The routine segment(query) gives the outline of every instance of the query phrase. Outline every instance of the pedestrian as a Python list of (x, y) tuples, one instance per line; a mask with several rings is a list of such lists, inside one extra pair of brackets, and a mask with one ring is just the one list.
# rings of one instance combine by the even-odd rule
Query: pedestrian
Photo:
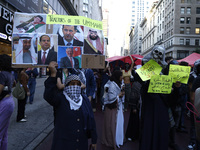
[(44, 98), (48, 103), (54, 107), (56, 112), (54, 122), (55, 127), (54, 128), (54, 134), (52, 146), (51, 150), (59, 150), (66, 149), (73, 150), (77, 149), (84, 150), (88, 150), (88, 138), (92, 137), (92, 149), (96, 150), (96, 144), (97, 140), (96, 127), (91, 105), (87, 96), (81, 94), (81, 82), (78, 76), (73, 74), (68, 76), (65, 81), (65, 87), (63, 92), (58, 92), (56, 86), (57, 80), (56, 76), (57, 72), (56, 67), (59, 65), (55, 62), (50, 62), (49, 67), (51, 73), (45, 82)]
[(105, 84), (104, 89), (104, 104), (105, 108), (104, 115), (104, 120), (102, 132), (102, 144), (107, 145), (105, 146), (111, 147), (115, 150), (117, 149), (116, 144), (116, 129), (117, 123), (116, 125), (117, 120), (118, 106), (118, 99), (124, 96), (124, 92), (122, 91), (121, 90), (122, 72), (119, 70), (117, 70), (113, 72), (111, 77), (109, 81)]
[(13, 86), (14, 80), (15, 82), (14, 77), (11, 72), (11, 57), (5, 54), (1, 55), (0, 56), (0, 149), (3, 150), (7, 150), (7, 146), (8, 140), (7, 134), (10, 118), (14, 110), (14, 103), (13, 98), (11, 94), (11, 91)]
[(123, 71), (122, 69), (123, 77), (123, 81), (125, 85), (125, 99), (124, 106), (124, 110), (127, 111), (130, 97), (131, 89), (131, 79), (132, 71), (134, 63), (134, 62), (131, 56), (128, 57), (130, 57), (132, 62), (131, 61), (131, 66), (129, 63), (125, 63), (125, 66)]
[(27, 121), (25, 113), (25, 108), (27, 97), (28, 96), (30, 96), (30, 92), (28, 86), (28, 80), (29, 78), (27, 74), (26, 73), (26, 68), (19, 68), (18, 73), (18, 81), (19, 81), (21, 86), (24, 88), (25, 92), (25, 97), (24, 99), (20, 99), (16, 100), (18, 101), (18, 104), (17, 117), (16, 121), (19, 122), (25, 122)]
[(26, 71), (26, 73), (29, 77), (28, 83), (28, 87), (30, 91), (30, 96), (27, 96), (27, 98), (26, 103), (28, 100), (29, 97), (29, 103), (32, 104), (34, 99), (34, 95), (36, 86), (36, 79), (38, 75), (38, 71), (37, 68), (28, 68)]

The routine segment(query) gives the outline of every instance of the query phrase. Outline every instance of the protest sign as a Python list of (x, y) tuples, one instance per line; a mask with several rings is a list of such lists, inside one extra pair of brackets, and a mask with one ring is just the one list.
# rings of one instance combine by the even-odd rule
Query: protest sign
[(170, 64), (169, 71), (169, 75), (172, 76), (174, 84), (176, 81), (180, 81), (182, 83), (187, 84), (188, 82), (189, 77), (191, 69), (191, 68), (190, 66), (186, 66), (174, 65)]
[(145, 81), (149, 80), (151, 77), (151, 76), (155, 75), (159, 75), (162, 69), (162, 68), (157, 62), (152, 59), (149, 61), (139, 69), (136, 70), (136, 71), (142, 80)]
[(171, 76), (163, 75), (155, 75), (151, 76), (150, 82), (148, 90), (148, 93), (159, 93), (166, 94), (170, 94), (172, 89), (173, 80)]
[[(102, 22), (81, 16), (54, 15), (46, 14), (30, 13), (23, 13), (15, 12), (12, 39), (16, 41), (18, 39), (16, 43), (12, 42), (12, 64), (21, 66), (30, 67), (37, 67), (41, 67), (48, 66), (49, 62), (53, 61), (57, 61), (59, 68), (82, 68), (82, 64), (86, 65), (88, 69), (89, 68), (97, 68), (101, 69), (104, 68), (103, 63), (99, 65), (99, 60), (105, 60), (105, 54), (105, 49), (103, 31), (102, 32), (103, 26)], [(93, 63), (84, 62), (87, 60), (93, 60)], [(100, 59), (95, 59), (97, 55), (101, 55)], [(28, 37), (26, 39), (23, 37)], [(51, 54), (49, 57), (49, 52)]]

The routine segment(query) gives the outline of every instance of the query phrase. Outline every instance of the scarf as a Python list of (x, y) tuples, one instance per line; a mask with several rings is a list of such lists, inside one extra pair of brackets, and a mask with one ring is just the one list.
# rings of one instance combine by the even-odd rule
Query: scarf
[(71, 110), (75, 110), (79, 109), (82, 104), (81, 88), (80, 86), (76, 85), (73, 85), (65, 87), (63, 93), (67, 100), (69, 101), (70, 107)]

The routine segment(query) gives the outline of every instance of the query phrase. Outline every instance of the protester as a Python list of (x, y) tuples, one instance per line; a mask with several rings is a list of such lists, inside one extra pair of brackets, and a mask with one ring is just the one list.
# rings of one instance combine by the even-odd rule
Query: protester
[(81, 81), (77, 75), (70, 75), (66, 78), (65, 85), (63, 92), (58, 92), (56, 85), (57, 80), (56, 76), (57, 72), (56, 67), (59, 65), (55, 62), (50, 62), (49, 67), (51, 74), (45, 82), (44, 98), (49, 104), (53, 106), (55, 111), (56, 111), (55, 115), (55, 119), (54, 136), (52, 146), (52, 150), (71, 149), (69, 150), (76, 149), (81, 149), (88, 150), (88, 138), (91, 137), (92, 139), (92, 149), (96, 150), (96, 144), (97, 140), (96, 129), (95, 121), (90, 102), (86, 96), (81, 94)]
[(101, 87), (100, 92), (100, 96), (102, 108), (103, 111), (104, 109), (104, 101), (103, 97), (104, 93), (104, 86), (110, 78), (111, 74), (109, 63), (105, 62), (105, 66), (106, 66), (104, 70), (100, 70), (101, 74), (101, 85), (100, 89)]
[[(142, 150), (168, 150), (168, 123), (169, 119), (168, 114), (168, 108), (164, 101), (162, 94), (154, 93), (148, 93), (149, 81), (149, 80), (142, 84), (141, 91), (142, 104), (141, 117), (141, 135), (139, 149)], [(167, 65), (167, 64), (164, 59), (165, 57), (165, 49), (161, 46), (156, 46), (158, 45), (154, 46), (151, 52), (142, 59), (142, 63), (144, 64), (150, 60), (152, 59), (154, 60), (163, 67)]]
[(88, 68), (84, 69), (81, 70), (84, 72), (86, 79), (86, 94), (90, 101), (91, 103), (92, 97), (94, 95), (96, 86), (95, 78), (93, 72), (93, 70)]
[[(191, 92), (190, 100), (192, 104), (194, 104), (195, 96), (195, 92), (200, 86), (200, 60), (199, 58), (196, 62), (195, 60), (194, 67), (194, 72), (195, 72), (197, 76), (194, 80), (192, 85)], [(196, 147), (196, 150), (200, 150), (200, 141), (199, 137), (195, 135), (195, 139), (192, 144), (191, 147), (192, 145), (191, 149), (192, 148)], [(196, 115), (195, 117), (197, 117)]]
[(132, 84), (131, 90), (130, 99), (129, 105), (131, 109), (130, 112), (128, 124), (126, 132), (126, 138), (130, 141), (138, 140), (139, 138), (139, 133), (140, 135), (139, 129), (140, 125), (139, 120), (140, 104), (140, 99), (141, 97), (140, 92), (142, 84), (142, 81), (138, 74), (137, 74), (134, 69), (132, 72), (133, 72), (132, 74), (134, 78), (134, 80)]
[[(165, 100), (166, 104), (167, 102), (169, 117), (169, 147), (174, 150), (180, 150), (180, 148), (176, 141), (175, 135), (176, 137), (176, 131), (179, 125), (179, 124), (181, 117), (181, 94), (180, 94), (183, 88), (182, 83), (179, 82), (181, 81), (175, 81), (177, 82), (172, 85), (172, 90), (170, 94), (164, 96)], [(175, 60), (171, 60), (168, 64), (166, 68), (162, 71), (164, 75), (168, 75), (169, 71), (169, 68), (171, 64), (174, 65), (178, 65), (178, 62)]]
[(11, 57), (5, 54), (1, 55), (0, 56), (0, 149), (3, 150), (7, 150), (8, 137), (7, 134), (10, 118), (14, 110), (14, 103), (12, 95), (11, 97), (11, 92), (13, 85), (14, 81), (14, 77), (11, 72)]
[(32, 104), (34, 99), (34, 95), (36, 86), (36, 77), (38, 76), (38, 72), (37, 68), (28, 68), (26, 71), (26, 73), (29, 77), (28, 83), (28, 87), (30, 92), (30, 96), (28, 96), (26, 102), (28, 101), (28, 97), (29, 99), (29, 103)]
[(104, 122), (102, 132), (102, 144), (107, 145), (105, 146), (111, 147), (116, 150), (117, 149), (116, 144), (116, 128), (118, 105), (118, 99), (122, 97), (124, 94), (123, 90), (122, 92), (121, 90), (122, 72), (118, 70), (116, 71), (114, 71), (109, 81), (105, 84), (104, 89), (105, 89), (104, 94), (104, 103), (105, 107), (104, 116)]
[(124, 106), (124, 110), (127, 111), (130, 97), (131, 87), (131, 75), (134, 64), (134, 62), (131, 56), (130, 57), (132, 62), (130, 67), (130, 64), (129, 63), (125, 63), (125, 67), (123, 71), (122, 69), (123, 77), (123, 81), (125, 85), (125, 99)]
[(26, 71), (26, 68), (20, 68), (18, 71), (18, 80), (23, 87), (25, 91), (25, 97), (24, 99), (20, 99), (16, 100), (18, 101), (17, 119), (15, 120), (18, 122), (25, 122), (27, 121), (25, 114), (25, 106), (26, 104), (27, 96), (30, 96), (30, 92), (28, 86), (28, 80), (29, 78), (25, 71)]

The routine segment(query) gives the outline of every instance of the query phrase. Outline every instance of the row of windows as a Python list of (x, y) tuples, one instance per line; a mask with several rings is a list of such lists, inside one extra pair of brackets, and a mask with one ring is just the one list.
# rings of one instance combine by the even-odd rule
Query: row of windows
[[(185, 27), (180, 27), (180, 34), (190, 34), (191, 32), (191, 28), (189, 27), (183, 28)], [(198, 27), (196, 28), (195, 29), (195, 34), (200, 34), (200, 28)]]
[[(191, 14), (191, 7), (187, 7), (186, 10), (186, 14)], [(185, 14), (185, 7), (181, 7), (180, 12), (181, 14)]]
[[(191, 3), (191, 0), (181, 0), (181, 3)], [(200, 3), (200, 0), (196, 0), (196, 3)]]

